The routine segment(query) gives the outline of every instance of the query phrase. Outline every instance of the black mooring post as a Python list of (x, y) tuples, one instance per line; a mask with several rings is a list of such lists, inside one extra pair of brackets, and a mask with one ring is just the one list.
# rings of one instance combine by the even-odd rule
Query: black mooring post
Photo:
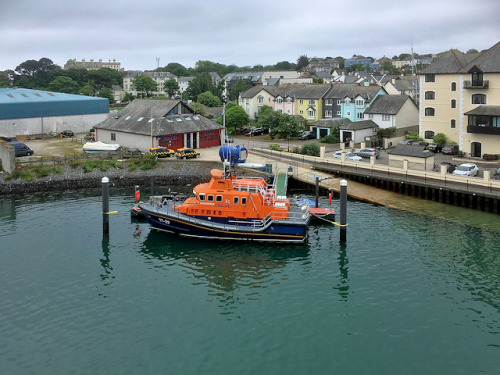
[(316, 176), (315, 183), (315, 207), (318, 208), (319, 206), (318, 199), (319, 201), (319, 183), (320, 179), (319, 176)]
[(155, 177), (154, 175), (150, 177), (150, 195), (153, 196), (154, 196), (155, 192)]
[(109, 234), (109, 178), (107, 177), (103, 177), (101, 181), (102, 183), (102, 205), (103, 225), (103, 234)]
[(339, 221), (340, 227), (340, 242), (346, 242), (346, 232), (347, 226), (346, 228), (347, 220), (347, 181), (345, 180), (341, 180), (340, 183), (340, 223)]

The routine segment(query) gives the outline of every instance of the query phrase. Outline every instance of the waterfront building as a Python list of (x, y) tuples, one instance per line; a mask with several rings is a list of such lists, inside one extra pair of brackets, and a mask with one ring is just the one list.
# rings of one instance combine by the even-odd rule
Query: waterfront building
[(420, 72), (420, 136), (430, 142), (436, 133), (444, 133), (449, 142), (455, 142), (466, 156), (475, 157), (482, 157), (486, 154), (499, 154), (500, 146), (500, 42), (480, 53), (466, 54), (454, 49), (448, 51)]
[(109, 100), (105, 98), (88, 97), (88, 96), (19, 88), (0, 88), (0, 135), (7, 137), (17, 137), (21, 139), (33, 135), (59, 133), (64, 130), (71, 130), (75, 133), (87, 133), (90, 128), (107, 118), (109, 114)]
[(219, 124), (195, 113), (188, 105), (179, 100), (161, 100), (135, 99), (123, 109), (95, 126), (96, 132), (96, 140), (106, 143), (117, 143), (124, 147), (134, 147), (144, 151), (152, 147), (166, 147), (175, 151), (179, 148), (201, 148), (217, 146), (222, 144), (221, 140), (224, 136), (224, 128)]

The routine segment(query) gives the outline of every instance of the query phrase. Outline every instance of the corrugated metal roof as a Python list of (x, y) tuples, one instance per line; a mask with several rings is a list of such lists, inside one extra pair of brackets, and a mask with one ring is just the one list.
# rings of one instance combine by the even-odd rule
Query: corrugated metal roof
[(9, 119), (58, 116), (79, 115), (101, 113), (109, 113), (109, 101), (105, 98), (98, 98), (85, 96), (37, 90), (23, 89), (4, 88), (0, 90), (0, 119)]
[(135, 99), (115, 116), (111, 116), (107, 119), (95, 126), (95, 128), (145, 135), (150, 135), (151, 133), (155, 136), (193, 132), (221, 129), (222, 125), (194, 113), (189, 107), (179, 100), (157, 100)]

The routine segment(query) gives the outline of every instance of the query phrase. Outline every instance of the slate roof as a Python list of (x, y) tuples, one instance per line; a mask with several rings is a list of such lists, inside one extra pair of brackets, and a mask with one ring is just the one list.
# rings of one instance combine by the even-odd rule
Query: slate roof
[(222, 129), (222, 126), (200, 115), (196, 115), (186, 104), (179, 100), (158, 100), (136, 99), (122, 110), (118, 112), (118, 116), (111, 116), (104, 121), (96, 125), (95, 128), (144, 135), (150, 135), (157, 136), (169, 134), (178, 134), (208, 130)]
[(364, 112), (366, 114), (379, 114), (396, 115), (401, 109), (407, 100), (411, 100), (408, 95), (379, 95)]
[(407, 156), (421, 158), (425, 158), (430, 157), (434, 155), (431, 151), (425, 149), (425, 145), (396, 145), (396, 147), (386, 153), (394, 155)]
[(500, 106), (486, 105), (479, 105), (479, 106), (463, 114), (466, 115), (474, 115), (493, 116), (500, 116)]
[(272, 96), (275, 97), (279, 95), (283, 96), (284, 92), (285, 91), (281, 88), (276, 86), (270, 85), (258, 85), (260, 86), (255, 86), (245, 91), (240, 93), (241, 98), (251, 98), (255, 97), (258, 93), (264, 90)]
[(355, 87), (359, 87), (359, 85), (354, 83), (349, 84), (343, 83), (335, 83), (337, 84), (333, 84), (331, 88), (327, 94), (325, 95), (325, 99), (342, 99), (347, 95), (348, 95), (353, 92)]
[(331, 86), (327, 84), (308, 84), (304, 85), (299, 85), (292, 89), (287, 94), (293, 97), (300, 99), (316, 99), (316, 100), (320, 99), (327, 93)]
[(351, 122), (348, 118), (344, 118), (339, 117), (335, 118), (329, 118), (321, 119), (311, 124), (311, 126), (319, 127), (324, 128), (332, 128), (338, 125), (346, 125), (351, 123)]
[(460, 70), (460, 73), (469, 73), (470, 69), (476, 66), (483, 72), (488, 73), (496, 73), (500, 72), (500, 42), (499, 42), (493, 46), (489, 49), (481, 53), (474, 59), (468, 64)]
[(361, 121), (352, 122), (349, 124), (340, 127), (341, 130), (355, 130), (353, 131), (375, 128), (379, 128), (379, 126), (372, 120), (365, 120)]

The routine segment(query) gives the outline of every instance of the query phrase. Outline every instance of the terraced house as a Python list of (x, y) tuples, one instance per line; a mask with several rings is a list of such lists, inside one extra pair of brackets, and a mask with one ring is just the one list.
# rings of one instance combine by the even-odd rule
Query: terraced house
[(317, 121), (323, 117), (323, 101), (324, 97), (330, 89), (331, 85), (316, 84), (318, 85), (311, 84), (313, 85), (305, 85), (295, 90), (294, 94), (296, 106), (296, 114), (300, 115), (309, 121)]
[(490, 48), (480, 53), (466, 54), (456, 50), (450, 50), (437, 59), (420, 73), (420, 135), (429, 142), (436, 133), (444, 133), (449, 141), (456, 142), (467, 157), (482, 157), (486, 154), (500, 154), (500, 42)]

